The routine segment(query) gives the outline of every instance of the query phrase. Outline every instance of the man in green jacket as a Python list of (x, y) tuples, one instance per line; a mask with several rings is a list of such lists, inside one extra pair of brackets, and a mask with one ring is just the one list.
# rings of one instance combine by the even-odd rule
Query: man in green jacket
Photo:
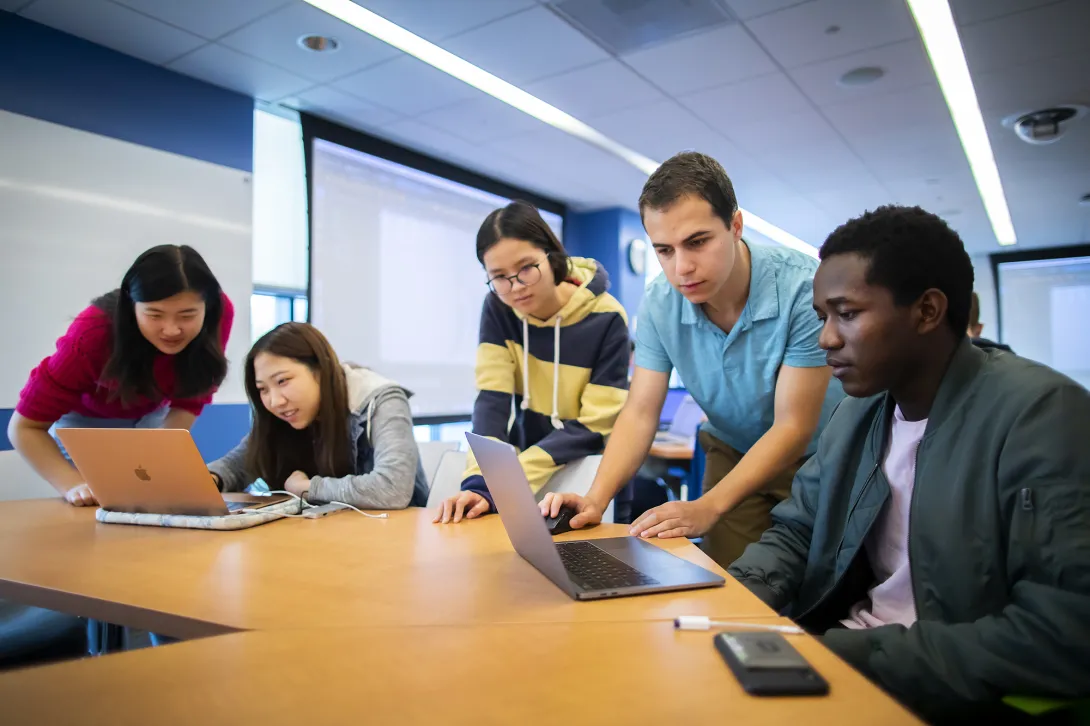
[(928, 719), (959, 719), (996, 709), (1003, 696), (1018, 694), (1070, 698), (1090, 696), (1090, 393), (1064, 375), (1016, 356), (974, 348), (966, 336), (974, 271), (960, 239), (941, 219), (918, 208), (885, 206), (842, 225), (825, 241), (814, 283), (814, 305), (823, 324), (819, 343), (847, 395), (819, 440), (817, 452), (795, 476), (791, 497), (772, 511), (773, 526), (729, 568), (730, 573), (771, 606), (822, 637), (826, 645), (898, 699)]

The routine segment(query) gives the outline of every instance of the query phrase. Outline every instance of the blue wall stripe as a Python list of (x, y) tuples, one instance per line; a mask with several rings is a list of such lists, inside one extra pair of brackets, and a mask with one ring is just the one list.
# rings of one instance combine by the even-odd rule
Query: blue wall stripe
[[(250, 427), (250, 408), (248, 403), (238, 404), (214, 404), (205, 408), (192, 429), (192, 435), (204, 459), (210, 461), (221, 457), (239, 443)], [(0, 437), (0, 452), (13, 450), (6, 433), (8, 423), (13, 413), (14, 409), (0, 409), (0, 424), (3, 428)]]
[(249, 172), (253, 166), (253, 100), (249, 97), (170, 71), (0, 10), (0, 109)]
[(15, 409), (0, 409), (0, 452), (13, 450), (13, 447), (7, 435), (7, 428)]

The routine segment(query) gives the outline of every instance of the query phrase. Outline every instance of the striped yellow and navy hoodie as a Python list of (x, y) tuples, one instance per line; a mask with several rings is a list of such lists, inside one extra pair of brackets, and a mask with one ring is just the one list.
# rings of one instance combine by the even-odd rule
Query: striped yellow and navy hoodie
[[(566, 463), (585, 456), (600, 453), (626, 399), (630, 347), (625, 310), (607, 291), (609, 284), (607, 271), (593, 259), (573, 258), (568, 280), (579, 287), (561, 311), (548, 320), (528, 319), (489, 294), (483, 306), (476, 366), (477, 397), (472, 420), (473, 433), (512, 443), (519, 449), (521, 464), (535, 493)], [(482, 494), (492, 504), (492, 499), (472, 455), (460, 488)]]

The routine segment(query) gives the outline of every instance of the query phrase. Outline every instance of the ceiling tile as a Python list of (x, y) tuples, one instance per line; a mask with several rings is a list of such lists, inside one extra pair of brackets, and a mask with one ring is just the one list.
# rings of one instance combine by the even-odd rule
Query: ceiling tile
[(1075, 103), (1090, 104), (1090, 45), (1083, 53), (1042, 59), (1028, 64), (999, 71), (973, 74), (973, 81), (980, 106), (986, 117), (1001, 119), (1007, 115), (1041, 109), (1056, 105)]
[(664, 95), (628, 68), (617, 61), (612, 59), (554, 76), (528, 85), (525, 90), (581, 120), (585, 120), (625, 109), (648, 105), (665, 99)]
[(967, 160), (955, 133), (949, 136), (937, 137), (930, 146), (905, 147), (894, 143), (850, 144), (863, 160), (868, 169), (882, 182), (905, 179), (931, 179), (939, 181), (950, 178), (964, 178), (970, 174)]
[(935, 183), (936, 179), (907, 179), (891, 181), (886, 184), (890, 194), (890, 203), (912, 206), (920, 206), (926, 210), (952, 220), (958, 216), (983, 210), (983, 205), (970, 174), (944, 178)]
[(21, 14), (29, 19), (151, 63), (160, 64), (182, 55), (205, 44), (204, 39), (105, 0), (38, 0)]
[(541, 131), (490, 144), (485, 148), (494, 149), (530, 164), (536, 168), (563, 176), (576, 175), (585, 186), (600, 189), (629, 200), (627, 205), (634, 205), (646, 179), (646, 175), (620, 159), (577, 138), (547, 126)]
[(173, 70), (267, 101), (272, 101), (314, 86), (312, 82), (282, 69), (216, 44), (210, 44), (167, 65)]
[(282, 104), (298, 110), (307, 111), (354, 128), (375, 128), (401, 119), (400, 115), (392, 111), (355, 97), (330, 87), (318, 87), (281, 100)]
[(859, 216), (867, 211), (871, 211), (890, 202), (890, 194), (883, 186), (873, 184), (857, 185), (847, 187), (813, 191), (806, 195), (807, 199), (821, 209), (837, 224), (842, 223)]
[(461, 101), (481, 97), (482, 92), (443, 72), (411, 56), (403, 55), (398, 58), (342, 79), (333, 84), (336, 88), (407, 116), (413, 116)]
[[(988, 119), (987, 131), (1001, 175), (1005, 179), (1039, 180), (1083, 172), (1090, 168), (1090, 125), (1085, 121), (1069, 127), (1060, 138), (1049, 144), (1037, 145), (1025, 143), (1011, 130), (1003, 127), (998, 120)], [(1075, 197), (1090, 192), (1089, 188), (1077, 192), (1070, 190)]]
[(696, 150), (712, 154), (715, 147), (727, 147), (729, 142), (674, 101), (664, 101), (653, 105), (627, 110), (593, 119), (590, 125), (611, 138), (658, 161), (662, 161), (681, 151)]
[(856, 154), (845, 144), (838, 140), (830, 139), (819, 143), (796, 143), (778, 147), (757, 158), (759, 163), (763, 163), (796, 191), (806, 194), (832, 189), (839, 189), (872, 185), (877, 187), (881, 184), (868, 170)]
[[(308, 4), (300, 2), (281, 9), (221, 39), (221, 44), (316, 81), (327, 82), (400, 55), (400, 51), (368, 34), (355, 28)], [(331, 36), (339, 42), (339, 47), (333, 52), (314, 52), (303, 48), (297, 42), (303, 35)]]
[(376, 135), (386, 138), (409, 148), (455, 162), (458, 157), (474, 154), (477, 147), (444, 131), (411, 119), (403, 119), (386, 125), (376, 131)]
[(803, 111), (811, 108), (809, 101), (783, 73), (776, 73), (678, 97), (678, 101), (714, 127), (720, 128), (725, 119), (747, 113), (749, 109), (759, 109), (761, 114), (772, 124), (779, 114)]
[[(788, 72), (804, 93), (818, 106), (825, 106), (867, 97), (879, 96), (935, 82), (935, 77), (923, 47), (917, 38), (793, 69)], [(877, 67), (886, 72), (884, 76), (875, 82), (861, 86), (842, 86), (838, 80), (848, 71), (862, 67)]]
[(447, 39), (441, 44), (445, 49), (511, 83), (519, 85), (606, 59), (608, 54), (571, 26), (543, 7), (535, 7)]
[(608, 207), (618, 203), (607, 190), (596, 189), (582, 185), (575, 174), (560, 174), (544, 170), (491, 148), (477, 150), (474, 157), (464, 161), (464, 166), (478, 172), (501, 180), (519, 188), (528, 190), (580, 209)]
[(265, 14), (285, 5), (292, 0), (215, 0), (186, 0), (182, 2), (173, 2), (169, 0), (113, 0), (116, 2), (208, 39), (215, 39), (261, 17)]
[(809, 1), (810, 0), (723, 0), (737, 18), (747, 20), (758, 16), (767, 14)]
[[(916, 27), (903, 0), (815, 0), (782, 11), (747, 21), (746, 25), (768, 53), (786, 67), (790, 68), (916, 37)], [(827, 32), (834, 26), (840, 29), (834, 33)]]
[(716, 128), (745, 151), (755, 156), (763, 156), (779, 148), (806, 143), (813, 144), (834, 143), (841, 139), (826, 120), (812, 108), (799, 111), (780, 114), (773, 120), (759, 113), (737, 114), (722, 118)]
[(676, 96), (775, 72), (777, 68), (768, 56), (739, 25), (731, 25), (697, 35), (687, 37), (623, 56), (621, 60), (664, 91)]
[(1087, 35), (1086, 30), (1090, 25), (1090, 3), (1085, 0), (1068, 0), (1037, 9), (980, 23), (961, 29), (960, 33), (969, 69), (975, 78), (977, 74), (1006, 69), (1054, 56), (1076, 55), (1085, 52)]
[(428, 112), (417, 117), (421, 121), (437, 128), (441, 128), (458, 137), (475, 144), (484, 144), (510, 137), (541, 130), (544, 123), (490, 96), (480, 94), (480, 97)]
[(914, 148), (934, 146), (937, 140), (946, 139), (956, 141), (956, 133), (944, 99), (936, 84), (932, 83), (907, 90), (876, 97), (871, 97), (824, 107), (821, 111), (848, 143), (859, 150), (878, 144), (910, 150)]
[(952, 0), (950, 4), (958, 26), (964, 26), (1040, 7), (1057, 2), (1057, 0)]
[[(785, 230), (808, 244), (819, 247), (828, 235), (842, 220), (833, 219), (817, 206), (802, 196), (795, 193), (781, 183), (739, 191), (739, 200), (742, 207), (747, 211)], [(745, 225), (745, 213), (743, 213), (743, 225)]]
[(472, 29), (514, 13), (535, 6), (534, 0), (477, 0), (457, 2), (445, 0), (353, 0), (358, 4), (395, 23), (415, 34), (436, 43), (446, 38)]

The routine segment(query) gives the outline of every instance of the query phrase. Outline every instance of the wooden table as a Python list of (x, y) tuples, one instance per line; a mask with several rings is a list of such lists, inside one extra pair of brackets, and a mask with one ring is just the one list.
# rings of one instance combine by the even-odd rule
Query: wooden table
[[(368, 519), (350, 511), (315, 520), (289, 519), (235, 532), (172, 529), (96, 523), (93, 510), (70, 507), (58, 498), (0, 504), (0, 598), (183, 638), (201, 637), (235, 631), (304, 628), (346, 628), (373, 625), (466, 625), (470, 624), (671, 620), (679, 614), (699, 614), (729, 618), (769, 616), (768, 608), (728, 575), (726, 587), (592, 602), (575, 602), (515, 553), (496, 515), (455, 525), (434, 525), (432, 510), (413, 509), (390, 513), (389, 520)], [(724, 571), (684, 538), (654, 542), (688, 560), (720, 574)], [(565, 539), (626, 535), (623, 525), (604, 525), (561, 536)]]
[(0, 694), (5, 724), (143, 725), (148, 724), (398, 724), (611, 724), (615, 723), (771, 725), (778, 724), (896, 725), (920, 722), (809, 636), (786, 636), (832, 686), (829, 697), (758, 698), (745, 695), (713, 647), (711, 632), (677, 632), (666, 622), (502, 626), (395, 628), (244, 633), (7, 674), (0, 677)]
[(650, 456), (663, 459), (690, 461), (694, 455), (694, 447), (690, 445), (682, 443), (653, 443), (649, 451)]

